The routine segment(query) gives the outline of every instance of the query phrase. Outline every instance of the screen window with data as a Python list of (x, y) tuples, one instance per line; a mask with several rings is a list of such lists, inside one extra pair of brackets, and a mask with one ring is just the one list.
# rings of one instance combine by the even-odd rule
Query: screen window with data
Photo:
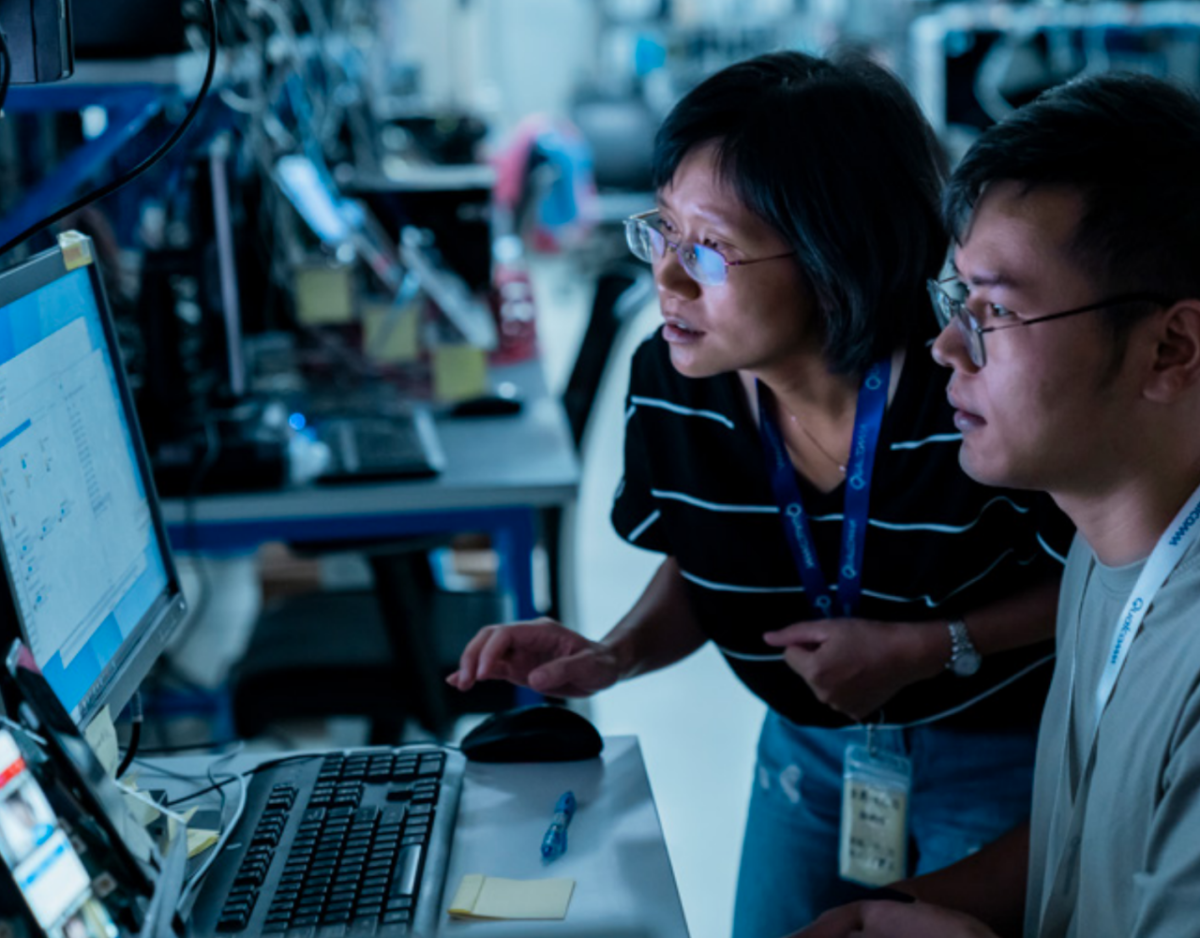
[(37, 663), (68, 710), (77, 715), (90, 692), (167, 584), (168, 576), (157, 548), (149, 498), (139, 473), (130, 428), (119, 405), (121, 400), (93, 285), (86, 269), (75, 270), (0, 309), (0, 538), (9, 581), (26, 636)]

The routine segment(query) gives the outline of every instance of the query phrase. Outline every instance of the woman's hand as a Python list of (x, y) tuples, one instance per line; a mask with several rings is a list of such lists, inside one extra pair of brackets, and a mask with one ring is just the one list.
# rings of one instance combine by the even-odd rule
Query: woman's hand
[(504, 680), (528, 687), (544, 695), (567, 697), (584, 697), (613, 685), (621, 677), (616, 655), (607, 645), (591, 641), (551, 619), (545, 617), (530, 621), (484, 627), (468, 644), (461, 655), (458, 670), (447, 677), (447, 683), (463, 691), (469, 690), (478, 680)]
[(855, 719), (866, 718), (907, 685), (940, 673), (950, 655), (950, 641), (945, 622), (899, 623), (852, 618), (805, 621), (762, 635), (767, 644), (784, 649), (785, 661), (809, 686), (818, 700), (835, 710)]
[(980, 921), (962, 913), (922, 902), (908, 904), (888, 901), (865, 901), (842, 906), (825, 913), (810, 926), (794, 934), (790, 938), (996, 938), (996, 934)]

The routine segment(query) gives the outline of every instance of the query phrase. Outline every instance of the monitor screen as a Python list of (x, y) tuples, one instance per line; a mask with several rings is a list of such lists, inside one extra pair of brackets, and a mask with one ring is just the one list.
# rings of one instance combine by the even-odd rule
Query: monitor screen
[(117, 712), (136, 690), (185, 608), (115, 341), (106, 299), (89, 240), (73, 233), (58, 247), (0, 274), (0, 550), (4, 572), (0, 610), (7, 639), (22, 637), (59, 699), (75, 721), (82, 724), (107, 703)]

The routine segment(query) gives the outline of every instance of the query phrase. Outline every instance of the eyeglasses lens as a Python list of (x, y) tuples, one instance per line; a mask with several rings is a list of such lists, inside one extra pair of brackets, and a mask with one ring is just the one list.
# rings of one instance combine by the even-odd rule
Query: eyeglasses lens
[(711, 286), (719, 285), (725, 282), (727, 274), (726, 264), (722, 256), (713, 249), (699, 245), (692, 245), (684, 249), (687, 270), (699, 283)]
[(626, 242), (631, 252), (639, 259), (651, 263), (657, 256), (661, 256), (662, 248), (662, 235), (643, 221), (639, 219), (625, 221)]

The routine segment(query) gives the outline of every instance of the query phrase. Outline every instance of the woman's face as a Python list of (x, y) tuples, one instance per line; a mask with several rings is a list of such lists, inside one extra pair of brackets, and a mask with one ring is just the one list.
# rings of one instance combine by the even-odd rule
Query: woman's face
[(788, 244), (772, 227), (752, 213), (716, 172), (716, 144), (709, 144), (693, 149), (680, 164), (670, 183), (658, 193), (659, 225), (668, 241), (699, 244), (717, 249), (729, 263), (788, 255), (744, 266), (728, 267), (726, 282), (718, 286), (700, 285), (685, 272), (671, 247), (653, 266), (664, 323), (662, 335), (669, 344), (673, 366), (683, 375), (700, 378), (737, 370), (764, 377), (798, 353), (820, 350), (820, 323), (815, 301)]

